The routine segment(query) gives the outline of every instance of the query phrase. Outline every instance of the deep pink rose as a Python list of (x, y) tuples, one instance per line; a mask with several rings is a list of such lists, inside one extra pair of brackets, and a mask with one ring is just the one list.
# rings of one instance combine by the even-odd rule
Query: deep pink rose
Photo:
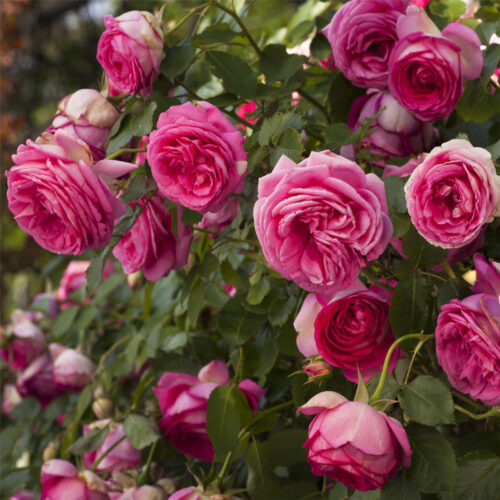
[(144, 96), (151, 93), (153, 82), (159, 74), (159, 65), (163, 57), (163, 34), (160, 23), (151, 12), (141, 11), (129, 11), (116, 18), (108, 15), (103, 18), (106, 29), (100, 38), (98, 45), (97, 58), (107, 74), (116, 92), (135, 94), (139, 93)]
[(44, 349), (45, 336), (37, 325), (28, 320), (24, 320), (15, 323), (7, 329), (9, 335), (5, 337), (0, 333), (0, 339), (3, 346), (0, 350), (0, 356), (11, 369), (17, 371), (23, 369), (37, 357)]
[(425, 123), (417, 119), (407, 110), (400, 105), (388, 91), (370, 91), (364, 96), (360, 97), (354, 101), (348, 119), (348, 126), (354, 130), (360, 127), (364, 119), (371, 118), (383, 109), (381, 113), (375, 120), (371, 126), (374, 130), (362, 140), (362, 145), (369, 150), (373, 154), (382, 156), (375, 164), (384, 165), (389, 158), (396, 156), (404, 157), (428, 151), (434, 145), (435, 139), (434, 127), (429, 123)]
[(483, 60), (478, 36), (470, 27), (457, 23), (451, 23), (441, 33), (422, 9), (414, 5), (408, 8), (405, 16), (400, 17), (397, 23), (398, 41), (391, 55), (389, 63), (389, 89), (400, 104), (413, 112), (418, 119), (425, 121), (432, 121), (447, 117), (453, 110), (463, 91), (463, 79), (474, 80), (480, 75)]
[(313, 474), (327, 477), (340, 482), (351, 488), (362, 491), (379, 489), (395, 476), (400, 466), (410, 467), (412, 451), (405, 430), (398, 421), (364, 403), (348, 401), (338, 393), (327, 391), (318, 394), (297, 410), (309, 415), (317, 414), (309, 426), (308, 439), (303, 446), (308, 448), (308, 461), (312, 468)]
[[(358, 382), (358, 368), (366, 382), (381, 371), (388, 349), (395, 340), (389, 321), (389, 311), (391, 292), (377, 287), (366, 288), (362, 286), (353, 289), (335, 293), (329, 300), (314, 294), (309, 295), (304, 302), (294, 325), (299, 334), (297, 338), (297, 347), (307, 357), (320, 354), (325, 361), (341, 369), (345, 377), (354, 382)], [(397, 347), (390, 361), (389, 372), (393, 370), (400, 352)]]
[[(243, 104), (238, 107), (236, 111), (238, 116), (243, 119), (248, 123), (253, 124), (257, 122), (258, 118), (253, 114), (257, 109), (257, 104), (253, 101), (249, 101)], [(239, 123), (237, 126), (244, 131), (246, 130), (245, 125)]]
[(106, 142), (111, 128), (119, 117), (119, 113), (113, 105), (98, 91), (91, 89), (81, 89), (76, 92), (65, 97), (58, 103), (58, 110), (47, 132), (53, 133), (57, 130), (62, 130), (76, 138), (85, 142), (92, 152), (93, 159), (97, 161), (105, 158), (106, 148)]
[(53, 459), (44, 463), (41, 470), (41, 481), (42, 485), (41, 496), (41, 500), (59, 500), (67, 498), (73, 500), (109, 500), (108, 489), (103, 481), (96, 475), (89, 471), (79, 473), (76, 467), (71, 463), (65, 460), (57, 459)]
[(472, 289), (476, 294), (483, 293), (499, 297), (500, 295), (500, 263), (496, 262), (491, 259), (488, 261), (483, 255), (476, 253), (473, 258), (476, 271), (476, 281)]
[[(104, 458), (100, 461), (96, 470), (97, 472), (110, 471), (119, 471), (125, 469), (132, 469), (137, 470), (141, 462), (141, 452), (132, 446), (128, 438), (126, 438), (110, 451), (106, 454), (107, 450), (111, 448), (118, 440), (125, 436), (122, 426), (112, 423), (110, 423), (110, 430), (101, 446), (95, 450), (84, 455), (85, 466), (90, 469), (93, 465), (101, 456), (105, 454)], [(110, 421), (102, 420), (89, 425), (84, 425), (84, 436), (95, 428), (103, 428)], [(122, 500), (129, 497), (121, 496)]]
[(379, 257), (386, 247), (392, 234), (392, 225), (388, 215), (383, 182), (374, 174), (366, 175), (358, 165), (336, 154), (327, 151), (322, 153), (312, 152), (309, 158), (298, 164), (283, 155), (271, 173), (259, 179), (258, 198), (254, 208), (255, 229), (268, 263), (271, 267), (306, 290), (325, 293), (348, 288), (368, 261)]
[(439, 363), (447, 375), (452, 386), (461, 392), (492, 406), (500, 404), (500, 305), (498, 296), (483, 294), (476, 294), (461, 300), (454, 299), (448, 304), (441, 307), (441, 312), (438, 317), (435, 333), (436, 339), (436, 351)]
[(207, 102), (202, 101), (194, 105), (188, 102), (182, 105), (171, 107), (159, 117), (156, 130), (151, 133), (147, 154), (148, 161), (161, 193), (173, 202), (203, 213), (208, 212), (216, 212), (222, 208), (231, 193), (239, 193), (243, 187), (243, 180), (247, 172), (247, 155), (243, 147), (244, 137), (223, 115), (219, 109)]
[(237, 197), (229, 198), (222, 208), (216, 212), (206, 212), (198, 226), (198, 227), (219, 233), (226, 227), (232, 223), (232, 222), (241, 212), (240, 206)]
[(124, 213), (123, 203), (117, 200), (108, 186), (96, 173), (96, 169), (92, 167), (92, 158), (87, 148), (82, 143), (61, 131), (56, 131), (55, 135), (46, 134), (35, 142), (28, 140), (26, 145), (19, 146), (17, 153), (12, 157), (15, 164), (6, 174), (8, 183), (7, 199), (9, 207), (21, 229), (31, 235), (40, 246), (55, 253), (79, 255), (86, 249), (95, 249), (109, 243), (115, 219)]
[(53, 364), (53, 380), (62, 390), (79, 391), (85, 387), (91, 380), (95, 372), (96, 368), (94, 364), (89, 358), (75, 350), (56, 343), (51, 343), (49, 349)]
[[(113, 500), (167, 500), (167, 496), (165, 492), (160, 488), (148, 485), (128, 489), (123, 492), (119, 493), (110, 493), (110, 499)], [(169, 500), (173, 497), (169, 497), (168, 496)]]
[(146, 206), (130, 231), (123, 235), (120, 241), (113, 250), (113, 254), (121, 263), (125, 273), (130, 274), (142, 269), (147, 280), (155, 281), (168, 274), (171, 270), (184, 266), (187, 261), (193, 234), (192, 228), (183, 224), (181, 217), (181, 209), (177, 210), (177, 224), (175, 233), (172, 221), (172, 213), (167, 211), (164, 197), (157, 193), (145, 204), (148, 197), (143, 197), (137, 202), (129, 204), (135, 209), (137, 205)]
[(493, 220), (494, 216), (500, 214), (500, 177), (496, 175), (494, 165), (489, 152), (485, 149), (474, 147), (466, 140), (456, 139), (445, 143), (431, 151), (413, 172), (405, 185), (406, 201), (411, 219), (418, 232), (430, 243), (443, 248), (456, 248), (466, 245), (477, 237), (483, 225)]
[(408, 0), (351, 0), (343, 5), (335, 14), (331, 22), (323, 29), (323, 33), (329, 41), (332, 48), (333, 58), (335, 65), (354, 85), (365, 88), (374, 88), (383, 89), (387, 87), (388, 77), (388, 64), (390, 55), (397, 40), (396, 27), (397, 20), (405, 11), (408, 5)]

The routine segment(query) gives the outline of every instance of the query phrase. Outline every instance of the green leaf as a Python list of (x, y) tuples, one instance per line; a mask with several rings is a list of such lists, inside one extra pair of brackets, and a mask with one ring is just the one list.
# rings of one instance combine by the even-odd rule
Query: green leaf
[(279, 141), (278, 148), (271, 153), (270, 161), (272, 165), (275, 165), (282, 156), (285, 155), (293, 161), (298, 162), (302, 159), (302, 155), (303, 149), (300, 134), (295, 130), (291, 128), (287, 128), (282, 135)]
[(400, 471), (397, 476), (384, 486), (381, 492), (380, 500), (421, 500), (421, 496), (420, 494), (411, 483), (409, 483), (404, 472)]
[(302, 68), (302, 66), (307, 59), (306, 57), (294, 54), (287, 54), (285, 45), (274, 44), (270, 44), (263, 49), (263, 53), (259, 62), (260, 69), (266, 77), (266, 82), (271, 83), (279, 80), (282, 81), (286, 80)]
[(385, 191), (388, 207), (390, 212), (407, 213), (407, 208), (404, 190), (404, 186), (406, 183), (407, 179), (399, 177), (395, 175), (391, 175), (382, 179), (384, 183), (385, 187)]
[(72, 325), (75, 319), (79, 309), (79, 306), (73, 305), (62, 311), (57, 317), (52, 327), (52, 335), (56, 338), (60, 337), (68, 331)]
[(215, 75), (222, 79), (224, 87), (227, 91), (246, 98), (251, 98), (255, 96), (257, 85), (257, 79), (252, 70), (244, 60), (235, 55), (224, 52), (216, 51), (211, 51), (206, 54), (206, 59), (212, 67)]
[(247, 450), (245, 460), (249, 470), (248, 473), (246, 486), (252, 499), (260, 500), (266, 498), (270, 492), (278, 488), (279, 485), (278, 478), (272, 474), (272, 469), (268, 459), (264, 454), (263, 449), (263, 445), (254, 440)]
[(15, 422), (31, 422), (37, 418), (40, 414), (41, 408), (40, 402), (36, 398), (32, 397), (26, 397), (18, 404), (12, 409), (12, 416)]
[(159, 439), (160, 435), (156, 422), (143, 416), (135, 414), (130, 414), (126, 419), (123, 425), (124, 432), (130, 441), (133, 447), (140, 450), (146, 447)]
[(227, 453), (233, 450), (238, 443), (238, 436), (241, 425), (234, 387), (224, 385), (214, 389), (210, 395), (207, 405), (207, 432), (216, 454), (216, 458), (220, 461), (224, 460)]
[(194, 225), (198, 223), (202, 220), (203, 216), (204, 215), (200, 213), (193, 210), (191, 210), (183, 206), (182, 211), (182, 216), (181, 216), (183, 224), (187, 226), (192, 225)]
[(246, 310), (241, 306), (237, 300), (233, 299), (226, 304), (219, 314), (218, 319), (218, 328), (222, 336), (229, 342), (238, 345), (242, 344), (257, 333), (258, 329), (265, 323), (266, 317), (261, 315), (257, 315)]
[(418, 423), (430, 426), (455, 423), (453, 399), (449, 390), (439, 379), (429, 376), (424, 375), (416, 378), (404, 387), (400, 395), (401, 406), (408, 417)]
[(76, 331), (84, 330), (88, 328), (92, 322), (95, 316), (97, 311), (96, 307), (92, 305), (88, 305), (83, 307), (78, 314), (73, 324), (73, 329)]
[(132, 202), (140, 199), (146, 195), (156, 187), (153, 183), (148, 184), (147, 177), (143, 174), (136, 174), (132, 179), (128, 185), (125, 193), (120, 196), (120, 200), (125, 204), (128, 204)]
[(454, 22), (465, 13), (466, 7), (465, 3), (461, 0), (435, 0), (430, 3), (429, 7), (432, 14), (442, 17), (446, 19), (448, 23)]
[(15, 493), (15, 491), (21, 489), (30, 479), (34, 475), (31, 468), (16, 468), (12, 470), (9, 470), (1, 476), (0, 481), (0, 490), (4, 498), (9, 498), (11, 494)]
[(205, 289), (202, 280), (198, 280), (192, 288), (189, 295), (188, 302), (188, 315), (189, 321), (192, 326), (196, 325), (198, 317), (204, 305)]
[(393, 236), (397, 238), (402, 237), (408, 232), (411, 226), (411, 220), (409, 215), (395, 212), (391, 212), (393, 213), (389, 213), (390, 217), (393, 227)]
[(276, 326), (283, 326), (294, 309), (296, 305), (296, 297), (289, 297), (287, 298), (278, 298), (273, 301), (270, 306), (268, 310), (268, 318), (271, 325)]
[(296, 120), (298, 116), (291, 112), (285, 113), (278, 112), (271, 117), (264, 120), (258, 134), (258, 138), (260, 146), (266, 146), (271, 144), (276, 145), (280, 136), (281, 136), (287, 127), (291, 122)]
[(337, 482), (333, 488), (329, 490), (328, 496), (328, 500), (345, 500), (349, 498), (349, 494), (348, 490), (346, 486), (339, 482)]
[(357, 97), (364, 95), (365, 91), (362, 89), (355, 87), (350, 81), (345, 78), (341, 72), (337, 72), (333, 75), (327, 102), (327, 107), (330, 115), (333, 121), (338, 122), (345, 123), (352, 106), (352, 104)]
[(247, 295), (247, 299), (248, 303), (252, 305), (256, 305), (260, 304), (270, 291), (271, 290), (271, 286), (270, 282), (268, 278), (264, 276), (259, 280), (255, 283), (252, 284)]
[(351, 130), (346, 123), (333, 123), (327, 127), (324, 131), (325, 137), (326, 142), (334, 146), (340, 146), (350, 144), (354, 144), (358, 142), (360, 136), (359, 131)]
[(98, 304), (104, 300), (104, 299), (121, 285), (124, 284), (124, 276), (120, 273), (115, 273), (107, 278), (99, 287), (93, 299), (93, 303)]
[(457, 112), (465, 121), (482, 122), (486, 121), (500, 111), (500, 94), (498, 91), (491, 95), (490, 87), (482, 85), (479, 80), (470, 82), (469, 83), (464, 93), (458, 102), (456, 108)]
[(163, 75), (172, 80), (186, 70), (191, 63), (196, 53), (196, 49), (191, 42), (187, 41), (183, 45), (171, 47), (168, 48), (164, 60), (162, 61), (160, 69)]
[(483, 65), (481, 83), (484, 85), (489, 84), (490, 78), (499, 66), (500, 58), (500, 44), (492, 44), (487, 46), (483, 53)]
[(500, 157), (500, 139), (493, 144), (487, 147), (487, 150), (491, 153), (493, 161), (497, 161)]
[(229, 42), (238, 37), (243, 35), (242, 32), (233, 31), (227, 23), (218, 23), (210, 26), (202, 32), (192, 37), (191, 40), (195, 45), (200, 46), (208, 44), (221, 43)]
[(446, 439), (437, 429), (430, 427), (415, 427), (407, 428), (407, 432), (413, 453), (411, 466), (406, 472), (408, 480), (420, 491), (424, 493), (437, 493), (452, 490), (455, 484), (457, 470), (457, 466), (454, 453), (450, 444)]
[(282, 431), (272, 434), (268, 440), (262, 444), (263, 449), (267, 459), (273, 467), (280, 465), (283, 466), (290, 466), (301, 463), (306, 461), (307, 455), (307, 450), (302, 446), (307, 439), (307, 429), (287, 429)]
[(75, 455), (81, 455), (95, 450), (103, 444), (105, 439), (109, 432), (109, 426), (105, 426), (104, 428), (100, 429), (93, 429), (87, 434), (81, 437), (71, 445), (67, 449), (67, 451)]
[(403, 251), (414, 268), (420, 268), (424, 269), (432, 267), (442, 262), (446, 256), (447, 250), (430, 244), (422, 237), (414, 227), (411, 227), (402, 240)]
[(112, 250), (119, 240), (118, 236), (112, 237), (110, 243), (97, 253), (96, 253), (91, 257), (90, 264), (86, 272), (87, 292), (89, 295), (93, 295), (102, 281), (103, 270)]
[(272, 331), (269, 327), (264, 326), (257, 335), (243, 346), (243, 371), (246, 376), (261, 376), (267, 374), (272, 368), (277, 358), (279, 352), (278, 343)]

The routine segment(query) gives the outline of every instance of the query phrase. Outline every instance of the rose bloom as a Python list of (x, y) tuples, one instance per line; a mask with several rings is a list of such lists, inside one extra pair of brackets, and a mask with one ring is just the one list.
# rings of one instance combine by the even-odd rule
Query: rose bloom
[(298, 410), (307, 415), (317, 414), (309, 426), (307, 441), (302, 445), (308, 449), (308, 462), (311, 466), (313, 474), (320, 476), (326, 476), (351, 488), (362, 491), (379, 489), (395, 476), (400, 466), (410, 467), (412, 451), (405, 430), (398, 421), (364, 403), (349, 401), (339, 394), (331, 391), (326, 391), (316, 395)]
[(106, 157), (106, 143), (110, 130), (120, 115), (114, 106), (98, 91), (91, 89), (81, 89), (76, 92), (65, 97), (58, 103), (58, 112), (54, 116), (51, 125), (47, 131), (53, 133), (57, 130), (62, 130), (76, 138), (85, 142), (90, 149), (94, 160), (98, 161)]
[[(12, 157), (15, 164), (6, 174), (8, 187), (7, 196), (9, 208), (21, 228), (33, 237), (40, 246), (54, 253), (79, 255), (86, 249), (95, 249), (109, 243), (115, 219), (125, 212), (123, 205), (96, 172), (97, 164), (93, 169), (91, 152), (81, 142), (61, 131), (57, 131), (54, 135), (46, 134), (35, 142), (28, 140), (26, 145), (19, 146), (17, 153)], [(110, 163), (102, 160), (101, 165)]]
[(112, 85), (116, 89), (116, 93), (127, 93), (134, 94), (139, 93), (144, 96), (151, 93), (153, 82), (159, 74), (159, 65), (163, 57), (163, 34), (160, 23), (151, 12), (141, 11), (129, 11), (116, 18), (108, 15), (103, 18), (106, 29), (99, 39), (97, 53), (97, 58), (105, 71)]
[(470, 27), (457, 23), (450, 23), (441, 33), (422, 9), (412, 5), (407, 10), (406, 15), (399, 18), (397, 28), (399, 41), (394, 48), (389, 61), (389, 90), (402, 106), (412, 111), (419, 120), (432, 121), (447, 117), (453, 110), (463, 91), (463, 79), (472, 80), (478, 78), (481, 72), (483, 60), (478, 36)]
[[(163, 417), (159, 424), (167, 439), (177, 448), (180, 453), (210, 462), (214, 456), (214, 451), (207, 434), (206, 423), (207, 402), (211, 393), (216, 387), (228, 384), (229, 374), (226, 364), (221, 361), (214, 360), (201, 369), (197, 377), (182, 373), (168, 372), (163, 374), (153, 391), (158, 400)], [(239, 388), (246, 396), (251, 409), (256, 410), (259, 400), (266, 391), (253, 382), (247, 379), (239, 383)]]
[(123, 235), (120, 241), (113, 250), (113, 254), (121, 263), (125, 273), (130, 274), (142, 269), (147, 280), (155, 281), (168, 274), (171, 270), (184, 266), (187, 261), (193, 234), (192, 228), (183, 224), (181, 217), (181, 210), (177, 210), (177, 229), (175, 233), (172, 222), (172, 213), (166, 211), (165, 200), (160, 194), (156, 194), (145, 204), (148, 197), (143, 197), (137, 202), (133, 202), (129, 205), (135, 209), (138, 204), (145, 207), (141, 214), (137, 219), (130, 231)]
[(335, 14), (331, 22), (323, 29), (323, 33), (331, 44), (335, 66), (357, 87), (383, 89), (387, 87), (389, 58), (397, 40), (396, 27), (397, 20), (405, 11), (408, 5), (408, 0), (351, 0), (343, 5)]
[(370, 150), (372, 154), (381, 155), (381, 159), (376, 161), (383, 166), (388, 159), (395, 156), (405, 157), (427, 151), (434, 145), (435, 139), (434, 127), (429, 123), (422, 122), (416, 118), (407, 110), (400, 105), (389, 92), (369, 90), (367, 94), (356, 99), (353, 104), (348, 117), (348, 124), (351, 129), (356, 130), (361, 126), (364, 119), (371, 118), (382, 110), (370, 127), (374, 129), (362, 142), (363, 146)]
[(156, 130), (151, 133), (147, 154), (148, 162), (161, 193), (173, 202), (203, 213), (208, 212), (216, 212), (222, 208), (231, 194), (241, 192), (244, 178), (247, 172), (247, 155), (243, 147), (244, 137), (223, 115), (219, 109), (207, 102), (202, 101), (194, 105), (188, 102), (182, 105), (171, 107), (159, 117)]
[(494, 164), (488, 151), (482, 148), (473, 147), (467, 140), (456, 139), (445, 143), (431, 151), (413, 172), (405, 185), (406, 201), (411, 219), (418, 232), (431, 244), (445, 248), (456, 248), (466, 245), (476, 238), (484, 225), (500, 214), (500, 177), (496, 176)]
[[(119, 471), (125, 469), (138, 469), (141, 462), (141, 452), (132, 446), (127, 437), (108, 453), (106, 453), (118, 440), (125, 436), (122, 426), (106, 420), (100, 420), (88, 425), (84, 425), (84, 436), (92, 430), (96, 428), (104, 428), (108, 423), (110, 426), (110, 430), (101, 446), (95, 450), (84, 455), (85, 466), (90, 469), (93, 465), (101, 456), (105, 454), (105, 456), (100, 462), (96, 470), (97, 472), (110, 471)], [(123, 499), (129, 497), (119, 497)]]
[(366, 175), (358, 165), (336, 154), (327, 151), (319, 153), (312, 152), (309, 158), (298, 164), (283, 155), (271, 173), (259, 179), (258, 199), (254, 207), (255, 229), (268, 264), (286, 278), (293, 281), (306, 290), (325, 293), (348, 288), (356, 278), (361, 268), (366, 266), (366, 260), (376, 259), (386, 248), (392, 233), (392, 225), (388, 215), (383, 182), (374, 174)]
[[(337, 292), (329, 299), (313, 294), (307, 296), (295, 320), (294, 325), (299, 334), (297, 338), (297, 347), (307, 357), (320, 354), (325, 361), (341, 369), (345, 377), (354, 382), (358, 382), (358, 368), (366, 382), (381, 371), (388, 349), (395, 340), (389, 321), (389, 311), (391, 292), (374, 286), (367, 290), (363, 285), (351, 290)], [(389, 372), (393, 369), (397, 361), (400, 351), (396, 348), (390, 361)]]
[(11, 369), (17, 371), (23, 369), (37, 357), (44, 349), (45, 336), (38, 326), (26, 319), (15, 323), (7, 329), (9, 336), (4, 336), (0, 331), (0, 339), (3, 346), (0, 350), (0, 356)]
[(62, 390), (79, 391), (85, 387), (91, 380), (95, 372), (96, 368), (94, 364), (89, 358), (75, 350), (55, 343), (49, 345), (49, 349), (53, 364), (53, 380)]
[(453, 299), (450, 303), (442, 306), (438, 319), (435, 333), (436, 339), (436, 352), (439, 363), (445, 372), (452, 386), (461, 392), (492, 406), (500, 404), (500, 304), (497, 296), (481, 293), (466, 298), (462, 300)]
[(41, 496), (41, 500), (59, 500), (68, 498), (74, 500), (109, 500), (108, 490), (104, 482), (95, 474), (89, 471), (79, 473), (76, 467), (71, 463), (65, 460), (57, 459), (53, 459), (43, 463), (41, 471), (41, 481), (42, 485)]

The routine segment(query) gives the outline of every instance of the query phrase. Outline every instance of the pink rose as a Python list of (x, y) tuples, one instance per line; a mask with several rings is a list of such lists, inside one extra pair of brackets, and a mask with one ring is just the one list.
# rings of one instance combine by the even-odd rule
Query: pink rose
[(308, 439), (303, 446), (308, 449), (308, 461), (312, 468), (313, 474), (327, 477), (340, 482), (351, 488), (362, 491), (372, 490), (380, 488), (395, 476), (400, 466), (410, 467), (412, 453), (405, 430), (398, 421), (364, 403), (348, 401), (338, 393), (327, 391), (318, 394), (297, 410), (307, 415), (317, 414), (309, 426)]
[(40, 246), (55, 253), (79, 255), (86, 249), (95, 249), (109, 243), (115, 219), (124, 213), (123, 203), (117, 200), (110, 189), (92, 167), (92, 157), (82, 143), (61, 131), (56, 131), (55, 135), (46, 134), (35, 142), (28, 140), (27, 145), (21, 145), (12, 157), (15, 164), (6, 174), (8, 185), (7, 197), (9, 207), (21, 229), (31, 235)]
[(348, 124), (351, 129), (355, 130), (360, 127), (364, 119), (371, 118), (383, 109), (383, 110), (370, 127), (374, 129), (362, 142), (363, 146), (373, 154), (382, 156), (376, 163), (383, 166), (390, 157), (397, 156), (404, 157), (428, 151), (434, 145), (435, 139), (434, 127), (430, 124), (422, 122), (414, 117), (411, 113), (400, 105), (388, 91), (371, 91), (355, 100), (348, 117)]
[(44, 463), (41, 470), (41, 481), (42, 485), (41, 496), (41, 500), (60, 500), (64, 498), (70, 498), (73, 500), (109, 500), (108, 490), (104, 482), (96, 475), (89, 471), (79, 473), (76, 467), (71, 463), (65, 460), (57, 459), (53, 459)]
[(348, 288), (368, 261), (379, 257), (386, 247), (392, 234), (392, 225), (388, 215), (384, 185), (374, 173), (366, 175), (358, 165), (338, 155), (328, 151), (320, 153), (312, 152), (309, 158), (297, 165), (286, 156), (282, 156), (271, 173), (259, 179), (258, 199), (254, 207), (255, 229), (269, 266), (307, 290), (325, 293)]
[(497, 296), (482, 293), (470, 296), (462, 300), (453, 299), (450, 303), (441, 307), (441, 312), (438, 317), (435, 333), (436, 339), (436, 352), (439, 363), (447, 375), (452, 386), (461, 392), (492, 406), (500, 404), (500, 304)]
[(491, 259), (488, 262), (483, 255), (476, 253), (473, 258), (477, 278), (472, 289), (476, 294), (483, 293), (499, 297), (500, 295), (500, 263), (496, 262)]
[[(130, 274), (142, 269), (146, 278), (150, 281), (155, 281), (168, 274), (171, 270), (184, 266), (187, 261), (193, 234), (192, 228), (183, 224), (181, 217), (181, 210), (177, 210), (177, 227), (174, 233), (171, 212), (167, 212), (164, 198), (157, 193), (147, 203), (144, 209), (129, 232), (124, 235), (114, 249), (113, 254), (120, 262), (125, 273)], [(144, 206), (148, 196), (144, 196), (140, 201), (129, 204), (135, 209), (137, 205)]]
[[(132, 488), (126, 490), (122, 493), (111, 493), (110, 496), (111, 500), (167, 500), (167, 496), (165, 492), (161, 489), (153, 486), (145, 485), (140, 487)], [(169, 500), (172, 498), (170, 495)]]
[(453, 110), (463, 91), (463, 79), (474, 80), (480, 75), (483, 60), (478, 36), (470, 27), (457, 23), (451, 23), (441, 33), (421, 8), (413, 5), (408, 8), (405, 16), (400, 17), (397, 23), (398, 41), (389, 59), (389, 89), (400, 104), (413, 112), (418, 119), (425, 121), (432, 121), (447, 117)]
[[(238, 116), (243, 119), (248, 123), (253, 124), (257, 122), (258, 118), (253, 114), (257, 109), (257, 104), (253, 101), (249, 101), (242, 104), (238, 107), (236, 111)], [(244, 131), (247, 128), (242, 124), (238, 124), (237, 126)]]
[[(211, 393), (216, 387), (227, 384), (229, 380), (229, 374), (226, 364), (221, 361), (214, 360), (201, 369), (197, 377), (182, 373), (168, 372), (163, 374), (153, 391), (158, 400), (163, 417), (159, 424), (167, 439), (183, 454), (207, 461), (211, 461), (214, 456), (214, 451), (207, 434), (206, 423), (207, 402)], [(239, 388), (246, 395), (250, 408), (257, 410), (258, 402), (266, 391), (247, 379), (239, 383)]]
[[(0, 333), (0, 339), (4, 347), (0, 348), (0, 356), (11, 369), (16, 371), (24, 369), (30, 363), (44, 350), (44, 346), (45, 336), (37, 325), (28, 320), (24, 320), (13, 324), (8, 330), (10, 336), (5, 338)], [(8, 342), (5, 346), (4, 342)]]
[(216, 212), (206, 212), (198, 226), (198, 227), (219, 233), (226, 227), (232, 223), (232, 222), (241, 212), (240, 206), (237, 198), (229, 198), (225, 204)]
[(493, 220), (494, 216), (500, 214), (500, 178), (496, 175), (494, 165), (489, 152), (485, 149), (474, 147), (467, 141), (459, 139), (449, 141), (431, 151), (413, 172), (405, 185), (406, 201), (411, 219), (418, 232), (431, 244), (445, 248), (456, 248), (466, 245), (477, 237), (483, 225)]
[(159, 74), (159, 65), (163, 57), (163, 34), (160, 23), (151, 13), (144, 11), (130, 11), (116, 18), (108, 15), (103, 18), (106, 29), (100, 38), (98, 45), (97, 58), (107, 74), (110, 81), (117, 92), (134, 94), (139, 93), (144, 96), (151, 93), (153, 82)]
[(76, 92), (67, 96), (60, 101), (58, 105), (58, 112), (54, 117), (48, 132), (55, 133), (56, 130), (62, 130), (72, 136), (85, 142), (90, 149), (94, 160), (100, 160), (105, 157), (106, 149), (106, 143), (110, 130), (120, 115), (114, 106), (98, 91), (91, 89), (81, 89)]
[(408, 5), (408, 0), (351, 0), (343, 5), (335, 14), (331, 22), (323, 29), (323, 33), (331, 44), (335, 66), (355, 85), (364, 88), (374, 88), (383, 89), (387, 87), (389, 58), (397, 40), (396, 27), (397, 20), (405, 11)]
[[(117, 441), (125, 436), (122, 426), (110, 422), (110, 430), (101, 446), (95, 450), (84, 455), (85, 466), (90, 469), (97, 460), (103, 455), (105, 455), (97, 467), (96, 472), (111, 471), (119, 471), (125, 469), (132, 469), (137, 470), (141, 462), (141, 452), (132, 446), (128, 438), (126, 438), (110, 451), (106, 453)], [(105, 420), (101, 420), (88, 425), (84, 425), (84, 436), (95, 428), (103, 428), (109, 421)], [(121, 496), (122, 500), (129, 497)], [(138, 500), (143, 497), (137, 497), (137, 500)], [(131, 499), (135, 499), (136, 497), (130, 497)]]
[(194, 486), (190, 486), (177, 491), (170, 496), (168, 500), (210, 500), (209, 496), (205, 495), (201, 492)]
[(34, 493), (27, 490), (20, 490), (12, 495), (9, 499), (10, 500), (34, 500)]
[[(362, 286), (349, 290), (337, 292), (328, 300), (313, 294), (309, 295), (304, 302), (294, 324), (298, 332), (297, 343), (299, 350), (307, 357), (320, 354), (325, 361), (341, 369), (348, 380), (358, 382), (358, 368), (366, 382), (381, 371), (388, 349), (395, 340), (389, 321), (389, 311), (391, 292), (377, 287), (366, 288)], [(393, 370), (400, 352), (397, 347), (390, 361), (389, 372)]]
[(240, 193), (243, 187), (243, 180), (247, 172), (247, 155), (243, 147), (244, 137), (214, 105), (202, 101), (194, 105), (188, 102), (182, 105), (171, 107), (159, 117), (156, 130), (151, 133), (147, 156), (154, 177), (161, 193), (173, 202), (203, 213), (208, 212), (216, 212), (223, 207), (231, 193)]
[(53, 380), (62, 390), (79, 391), (85, 387), (91, 380), (95, 372), (96, 368), (94, 364), (89, 358), (75, 350), (55, 343), (49, 345), (50, 354), (53, 362)]

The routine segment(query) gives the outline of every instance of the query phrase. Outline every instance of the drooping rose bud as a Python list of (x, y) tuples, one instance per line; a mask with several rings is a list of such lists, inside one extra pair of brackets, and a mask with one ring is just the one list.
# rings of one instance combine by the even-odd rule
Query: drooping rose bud
[(88, 358), (74, 349), (70, 349), (60, 345), (52, 343), (49, 348), (54, 365), (54, 380), (58, 386), (65, 390), (78, 391), (82, 389), (91, 380), (96, 368), (93, 362)]
[(94, 160), (98, 161), (105, 157), (107, 141), (110, 129), (119, 117), (119, 113), (116, 109), (101, 93), (92, 89), (81, 89), (63, 98), (58, 104), (58, 112), (54, 115), (52, 123), (48, 129), (49, 133), (61, 130), (86, 143), (90, 149)]

